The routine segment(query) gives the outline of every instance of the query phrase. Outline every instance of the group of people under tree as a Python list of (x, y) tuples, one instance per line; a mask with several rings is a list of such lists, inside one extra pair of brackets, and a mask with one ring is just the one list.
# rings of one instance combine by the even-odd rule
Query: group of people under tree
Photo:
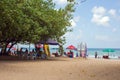
[(44, 58), (40, 56), (42, 56), (42, 54), (45, 54), (44, 51), (43, 52), (40, 48), (38, 49), (32, 49), (32, 51), (28, 51), (27, 47), (26, 49), (25, 47), (26, 50), (25, 51), (23, 50), (24, 48), (21, 48), (19, 51), (17, 48), (17, 54), (19, 58), (26, 59), (31, 59)]

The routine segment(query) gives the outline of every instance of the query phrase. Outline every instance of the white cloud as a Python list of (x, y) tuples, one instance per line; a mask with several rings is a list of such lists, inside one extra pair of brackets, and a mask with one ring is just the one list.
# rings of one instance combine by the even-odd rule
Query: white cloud
[(107, 12), (111, 15), (111, 18), (116, 19), (114, 20), (120, 21), (120, 15), (119, 10), (111, 9)]
[(109, 25), (110, 18), (107, 16), (105, 16), (98, 19), (100, 19), (99, 23), (100, 21), (100, 24), (105, 26)]
[(105, 26), (109, 25), (110, 18), (108, 16), (104, 16), (96, 14), (94, 14), (92, 20), (92, 22), (96, 23), (97, 25), (101, 25)]
[(100, 6), (101, 7), (97, 7), (95, 6), (92, 10), (93, 13), (96, 14), (104, 15), (106, 11), (106, 9), (105, 8)]
[(107, 26), (109, 25), (110, 18), (108, 18), (110, 17), (105, 15), (106, 11), (107, 10), (103, 7), (94, 7), (92, 10), (93, 16), (91, 21), (96, 24), (98, 25)]
[(116, 16), (116, 10), (114, 9), (110, 9), (108, 12), (110, 15), (115, 16)]

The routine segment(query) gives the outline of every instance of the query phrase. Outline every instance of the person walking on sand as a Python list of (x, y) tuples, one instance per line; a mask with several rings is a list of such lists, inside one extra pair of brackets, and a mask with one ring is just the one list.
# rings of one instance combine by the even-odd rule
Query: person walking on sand
[(97, 52), (95, 52), (95, 58), (97, 58)]

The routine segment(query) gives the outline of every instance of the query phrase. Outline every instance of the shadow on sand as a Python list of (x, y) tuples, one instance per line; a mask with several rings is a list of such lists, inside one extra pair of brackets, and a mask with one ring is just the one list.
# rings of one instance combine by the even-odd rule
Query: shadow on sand
[[(8, 61), (17, 62), (15, 61), (19, 62), (17, 61), (24, 62), (28, 62), (41, 61), (68, 61), (66, 60), (62, 57), (49, 57), (46, 59), (41, 59), (39, 58), (34, 60), (30, 59), (31, 60), (27, 59), (22, 59), (16, 56), (0, 56), (0, 61)], [(62, 58), (64, 59), (61, 59)]]

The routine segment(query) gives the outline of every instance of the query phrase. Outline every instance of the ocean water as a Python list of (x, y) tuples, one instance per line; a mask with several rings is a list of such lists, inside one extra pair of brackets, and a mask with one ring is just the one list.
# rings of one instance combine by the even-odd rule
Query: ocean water
[[(113, 48), (114, 52), (108, 52), (110, 53), (102, 51), (106, 48), (87, 48), (87, 57), (91, 58), (95, 58), (95, 52), (97, 52), (98, 58), (102, 58), (104, 54), (105, 55), (108, 55), (109, 53), (109, 58), (112, 59), (119, 59), (120, 57), (120, 48)], [(80, 52), (75, 50), (72, 50), (74, 54), (74, 57), (76, 57), (77, 52), (79, 57), (80, 56)], [(50, 49), (50, 52), (53, 53), (57, 52), (59, 50), (57, 49)], [(70, 51), (69, 49), (64, 49), (64, 53), (65, 51), (66, 53)]]
[(111, 48), (115, 51), (113, 52), (106, 52), (102, 51), (106, 48), (88, 48), (87, 51), (88, 57), (92, 57), (93, 58), (95, 54), (96, 51), (97, 53), (99, 58), (102, 58), (103, 55), (108, 55), (109, 53), (109, 58), (114, 59), (116, 59), (120, 57), (120, 49), (118, 48)]

